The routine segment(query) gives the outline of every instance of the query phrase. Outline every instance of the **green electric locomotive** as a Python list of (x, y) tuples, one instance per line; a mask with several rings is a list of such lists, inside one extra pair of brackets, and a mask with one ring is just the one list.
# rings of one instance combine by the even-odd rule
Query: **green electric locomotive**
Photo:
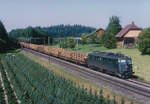
[(107, 73), (112, 74), (119, 77), (123, 78), (127, 78), (132, 76), (133, 72), (134, 73), (132, 69), (132, 62), (131, 58), (128, 57), (121, 54), (110, 53), (102, 52), (94, 52), (96, 53), (92, 53), (88, 54), (88, 67), (89, 67), (98, 71), (101, 71)]

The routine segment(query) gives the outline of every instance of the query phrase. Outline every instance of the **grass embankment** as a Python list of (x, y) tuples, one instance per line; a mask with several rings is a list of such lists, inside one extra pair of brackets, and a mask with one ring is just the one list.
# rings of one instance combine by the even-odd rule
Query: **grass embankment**
[(150, 82), (150, 55), (141, 55), (141, 54), (137, 48), (128, 49), (122, 48), (110, 49), (104, 48), (106, 47), (101, 46), (98, 44), (91, 44), (87, 45), (79, 45), (78, 49), (77, 46), (75, 49), (71, 49), (73, 50), (81, 52), (88, 52), (88, 53), (96, 51), (111, 52), (116, 53), (120, 52), (118, 53), (122, 52), (121, 53), (126, 55), (127, 56), (131, 57), (133, 61), (133, 69), (135, 73), (135, 75), (139, 77), (138, 79), (140, 80), (144, 80), (145, 81)]
[[(22, 52), (23, 54), (32, 60), (42, 65), (48, 69), (51, 70), (57, 75), (64, 77), (66, 79), (73, 81), (75, 83), (77, 83), (75, 84), (81, 86), (85, 85), (83, 86), (88, 89), (89, 92), (90, 88), (94, 89), (93, 90), (93, 95), (96, 91), (97, 93), (99, 92), (101, 88), (103, 89), (103, 94), (105, 97), (109, 97), (107, 96), (110, 95), (110, 99), (113, 99), (114, 92), (110, 90), (106, 89), (103, 88), (97, 85), (96, 84), (83, 79), (76, 76), (71, 73), (66, 71), (67, 70), (61, 69), (58, 67), (52, 64), (48, 64), (50, 63), (46, 60), (42, 58), (40, 58), (36, 56), (29, 54), (25, 54), (27, 53)], [(115, 94), (116, 96), (117, 103), (118, 102), (120, 103), (122, 97), (125, 99), (126, 103), (127, 104), (129, 104), (131, 100), (126, 97), (119, 94)], [(136, 103), (138, 102), (133, 102)]]
[(139, 77), (138, 79), (141, 80), (148, 82), (150, 82), (150, 55), (141, 55), (141, 53), (137, 50), (139, 49), (122, 49), (124, 48), (120, 49), (106, 50), (109, 52), (120, 52), (132, 58), (133, 62), (133, 69), (135, 73), (135, 75)]

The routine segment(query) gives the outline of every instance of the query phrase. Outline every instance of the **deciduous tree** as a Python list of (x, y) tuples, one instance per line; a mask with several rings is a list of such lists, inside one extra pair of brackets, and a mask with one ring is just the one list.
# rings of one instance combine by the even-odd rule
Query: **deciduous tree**
[(82, 34), (81, 39), (81, 44), (84, 44), (82, 45), (86, 44), (87, 38), (86, 40), (86, 35), (84, 34)]
[(146, 28), (148, 29), (143, 30), (141, 34), (139, 36), (138, 43), (138, 47), (139, 51), (143, 54), (150, 54), (150, 28)]

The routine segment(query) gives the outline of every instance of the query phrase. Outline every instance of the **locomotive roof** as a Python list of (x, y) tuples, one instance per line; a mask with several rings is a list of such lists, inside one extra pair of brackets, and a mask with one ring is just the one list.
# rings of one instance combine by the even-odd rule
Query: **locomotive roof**
[(110, 53), (106, 52), (93, 52), (95, 53), (91, 53), (88, 55), (98, 56), (102, 57), (115, 59), (122, 58), (129, 58), (129, 57), (122, 55), (124, 54), (116, 53), (112, 53), (108, 52)]

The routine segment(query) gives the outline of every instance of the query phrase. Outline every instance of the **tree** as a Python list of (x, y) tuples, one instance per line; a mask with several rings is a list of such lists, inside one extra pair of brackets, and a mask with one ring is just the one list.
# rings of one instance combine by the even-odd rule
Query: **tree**
[(7, 40), (8, 39), (8, 35), (6, 30), (1, 20), (0, 23), (0, 38), (3, 40)]
[(69, 48), (75, 48), (76, 44), (75, 40), (71, 38), (69, 38), (67, 42)]
[(138, 47), (139, 51), (143, 54), (150, 54), (150, 28), (147, 28), (146, 30), (145, 28), (139, 36), (138, 43)]
[(85, 41), (89, 44), (95, 44), (96, 43), (97, 33), (96, 31), (95, 33), (94, 33), (87, 37), (87, 41)]
[(41, 28), (44, 30), (48, 32), (48, 35), (49, 33), (52, 37), (57, 38), (64, 37), (62, 38), (69, 37), (81, 37), (81, 36), (83, 33), (88, 34), (96, 30), (95, 28), (86, 26), (78, 25), (77, 24), (73, 25), (65, 25), (61, 24), (61, 25), (52, 26)]
[(17, 29), (13, 30), (9, 33), (9, 37), (12, 37), (21, 41), (30, 42), (37, 44), (49, 43), (48, 42), (48, 37), (50, 37), (50, 41), (52, 44), (52, 39), (50, 35), (47, 34), (49, 33), (45, 31), (40, 27), (33, 27), (29, 26), (29, 27), (22, 29)]
[(81, 44), (84, 44), (82, 45), (86, 44), (86, 35), (84, 34), (82, 34), (81, 39)]
[(104, 34), (97, 34), (96, 37), (95, 42), (98, 44), (102, 44), (103, 43), (102, 39), (102, 35)]
[(75, 48), (76, 44), (75, 40), (71, 38), (66, 38), (62, 40), (61, 40), (60, 44), (60, 48)]
[(120, 22), (119, 17), (115, 16), (113, 16), (109, 19), (109, 23), (105, 32), (103, 36), (102, 34), (102, 41), (105, 47), (108, 48), (116, 48), (117, 46), (117, 40), (115, 36), (119, 31), (120, 33), (120, 31), (122, 28), (120, 24)]
[(4, 49), (7, 47), (8, 35), (6, 30), (1, 20), (0, 23), (0, 51), (6, 50)]
[(111, 32), (108, 32), (104, 33), (105, 38), (104, 36), (103, 39), (104, 37), (104, 47), (111, 49), (118, 47), (117, 46), (117, 40), (114, 35), (114, 34), (111, 33)]
[(119, 17), (115, 16), (113, 16), (109, 18), (109, 22), (108, 26), (106, 30), (111, 32), (111, 33), (115, 35), (119, 32), (120, 32), (121, 28), (122, 30), (122, 25), (121, 27)]

